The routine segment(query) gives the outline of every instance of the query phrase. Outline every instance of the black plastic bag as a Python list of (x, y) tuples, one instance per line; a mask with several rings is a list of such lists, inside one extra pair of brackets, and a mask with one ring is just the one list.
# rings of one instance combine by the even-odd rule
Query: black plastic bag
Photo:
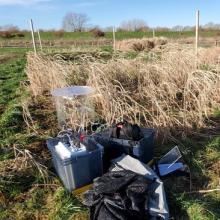
[(106, 220), (110, 219), (112, 220), (116, 219), (125, 220), (137, 220), (148, 219), (148, 215), (147, 204), (149, 192), (149, 185), (152, 181), (145, 178), (145, 177), (128, 170), (121, 171), (116, 171), (107, 173), (101, 177), (94, 180), (93, 190), (87, 191), (84, 195), (84, 204), (90, 208), (90, 220)]

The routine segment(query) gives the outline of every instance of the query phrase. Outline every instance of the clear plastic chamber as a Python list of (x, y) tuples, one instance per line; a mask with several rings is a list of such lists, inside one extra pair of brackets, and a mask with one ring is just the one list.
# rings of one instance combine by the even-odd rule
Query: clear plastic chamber
[(95, 91), (92, 87), (86, 86), (73, 86), (69, 87), (61, 88), (56, 89), (51, 92), (55, 102), (58, 121), (58, 124), (60, 128), (64, 129), (71, 128), (75, 129), (80, 128), (85, 128), (90, 122), (94, 120), (95, 114), (93, 102), (93, 96), (95, 95)]

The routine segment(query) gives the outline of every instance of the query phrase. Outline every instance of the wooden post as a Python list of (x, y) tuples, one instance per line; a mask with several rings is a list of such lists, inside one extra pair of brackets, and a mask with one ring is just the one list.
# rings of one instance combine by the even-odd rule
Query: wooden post
[(200, 12), (198, 9), (196, 12), (196, 34), (195, 45), (196, 55), (198, 55), (198, 50), (199, 36), (199, 22)]
[(115, 27), (113, 27), (113, 47), (114, 53), (116, 50), (116, 46), (115, 33)]
[(35, 40), (34, 31), (33, 23), (32, 19), (30, 19), (30, 23), (32, 38), (33, 46), (35, 54), (37, 53), (36, 50), (36, 44)]
[(43, 51), (41, 39), (40, 32), (38, 28), (37, 34), (38, 32), (38, 37), (40, 46), (41, 52)]

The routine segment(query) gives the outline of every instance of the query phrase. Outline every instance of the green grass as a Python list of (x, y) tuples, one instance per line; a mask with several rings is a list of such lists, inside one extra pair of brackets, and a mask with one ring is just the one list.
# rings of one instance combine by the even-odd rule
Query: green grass
[[(1, 70), (3, 68), (2, 72), (0, 76), (1, 79), (2, 75), (7, 74), (7, 69), (5, 73), (5, 70), (3, 65), (1, 65), (2, 63), (3, 64), (10, 61), (17, 60), (23, 58), (23, 60), (25, 60), (25, 56), (26, 52), (31, 51), (29, 50), (33, 50), (31, 48), (27, 49), (28, 48), (1, 48), (0, 46), (0, 62), (1, 67), (0, 66)], [(6, 68), (9, 68), (7, 65)], [(4, 75), (3, 77), (5, 77)], [(0, 82), (1, 84), (1, 80)]]
[(7, 103), (12, 101), (17, 97), (19, 96), (17, 91), (21, 81), (25, 79), (26, 79), (26, 77), (24, 71), (24, 67), (26, 63), (25, 59), (20, 59), (22, 60), (18, 60), (5, 64), (1, 64), (0, 67), (1, 72), (0, 79), (1, 79), (0, 84), (1, 88), (0, 93), (0, 106), (3, 105), (7, 104)]
[[(83, 219), (87, 214), (85, 207), (83, 207), (75, 197), (65, 191), (58, 179), (51, 176), (49, 180), (61, 186), (57, 188), (37, 188), (33, 187), (33, 184), (43, 183), (43, 180), (38, 171), (31, 168), (14, 169), (7, 169), (13, 164), (14, 155), (12, 146), (15, 146), (20, 149), (29, 149), (36, 157), (42, 157), (41, 153), (45, 154), (46, 150), (44, 143), (47, 133), (48, 128), (45, 128), (45, 133), (44, 135), (42, 126), (38, 126), (41, 131), (41, 135), (29, 133), (23, 119), (21, 101), (28, 98), (29, 94), (21, 84), (21, 81), (26, 80), (26, 76), (24, 70), (27, 61), (23, 58), (19, 59), (13, 60), (0, 65), (0, 104), (1, 108), (0, 121), (0, 219), (4, 220), (13, 219), (69, 219), (76, 215), (78, 219)], [(44, 121), (51, 117), (52, 112), (43, 111), (43, 108), (39, 113), (35, 108), (36, 112), (33, 114), (37, 119), (42, 118)], [(47, 159), (47, 165), (49, 168), (50, 164)], [(3, 170), (9, 170), (5, 173)]]
[[(63, 36), (62, 37), (58, 37), (52, 32), (41, 32), (41, 36), (42, 40), (50, 41), (51, 40), (88, 40), (95, 39), (92, 33), (88, 32), (65, 32)], [(152, 31), (143, 32), (139, 31), (133, 32), (135, 31), (119, 31), (117, 32), (116, 33), (116, 40), (119, 40), (133, 38), (152, 37)], [(196, 35), (194, 31), (184, 31), (180, 32), (174, 31), (155, 31), (155, 36), (159, 37), (178, 38), (192, 37)], [(201, 30), (200, 32), (200, 36), (203, 37), (218, 37), (220, 33), (220, 32), (216, 30), (211, 31), (213, 30), (205, 31)], [(12, 38), (11, 41), (16, 40), (31, 40), (31, 36), (30, 32), (26, 32), (24, 38)], [(112, 32), (106, 32), (106, 34), (104, 38), (108, 39), (112, 39)], [(0, 38), (0, 41), (10, 41), (10, 39), (4, 39)], [(38, 39), (37, 36), (36, 34), (36, 39)]]
[(55, 207), (51, 210), (49, 215), (49, 219), (55, 219), (60, 220), (65, 219), (69, 219), (73, 214), (82, 212), (86, 212), (85, 206), (84, 208), (80, 202), (75, 199), (72, 195), (68, 193), (62, 188), (58, 188), (54, 194), (52, 200)]
[[(106, 32), (104, 37), (99, 38), (95, 38), (91, 32), (65, 32), (62, 37), (57, 37), (53, 32), (41, 32), (41, 36), (44, 52), (56, 52), (66, 50), (70, 50), (70, 46), (73, 46), (74, 42), (80, 47), (88, 47), (93, 48), (99, 46), (92, 46), (82, 42), (91, 40), (95, 43), (97, 43), (99, 39), (106, 40), (104, 43), (108, 44), (112, 41), (113, 35), (112, 37), (112, 32)], [(1, 47), (1, 43), (8, 45), (17, 46), (13, 48), (7, 47), (0, 48), (0, 54), (13, 56), (17, 58), (19, 55), (23, 55), (29, 51), (33, 51), (32, 44), (31, 34), (29, 32), (25, 32), (25, 37), (21, 38), (16, 37), (11, 39), (4, 39), (0, 37), (0, 45)], [(116, 40), (130, 39), (135, 38), (141, 38), (145, 37), (150, 38), (152, 37), (152, 31), (143, 32), (139, 31), (133, 32), (135, 31), (117, 31), (116, 34)], [(173, 31), (156, 31), (155, 34), (156, 37), (165, 37), (171, 39), (175, 39), (191, 37), (195, 36), (195, 31), (185, 31), (181, 32)], [(217, 39), (220, 34), (220, 32), (215, 30), (211, 31), (206, 31), (200, 30), (200, 38), (208, 38), (208, 37)], [(40, 51), (39, 46), (38, 37), (36, 33), (37, 50)], [(202, 41), (200, 46), (208, 46), (202, 44)], [(26, 48), (26, 43), (28, 43), (28, 48)], [(2, 59), (0, 55), (0, 64)], [(7, 57), (2, 60), (8, 60)], [(213, 40), (214, 45), (214, 39)]]
[(0, 53), (11, 53), (16, 54), (23, 55), (27, 52), (30, 51), (30, 48), (13, 48), (7, 47), (9, 48), (0, 48)]
[[(220, 134), (216, 137), (209, 135), (209, 131), (207, 130), (202, 133), (208, 135), (199, 138), (194, 136), (187, 138), (181, 140), (182, 145), (179, 146), (183, 154), (184, 160), (189, 167), (192, 177), (192, 190), (195, 191), (208, 188), (213, 189), (219, 188), (219, 183), (220, 179), (219, 172), (220, 150)], [(219, 191), (211, 193), (199, 194), (201, 193), (191, 194), (188, 195), (180, 192), (190, 191), (189, 179), (180, 177), (178, 178), (171, 178), (164, 181), (167, 194), (168, 200), (169, 205), (172, 216), (176, 219), (211, 220), (215, 220), (220, 219), (220, 193)], [(176, 145), (176, 143), (164, 145), (162, 150), (163, 154)], [(161, 154), (161, 144), (157, 149), (156, 153), (159, 158)], [(219, 120), (219, 114), (215, 114), (213, 120)]]
[(24, 67), (26, 63), (25, 59), (21, 59), (10, 62), (6, 64), (0, 64), (0, 71), (1, 72), (0, 79), (1, 77), (0, 84), (0, 111), (1, 115), (0, 120), (0, 147), (8, 144), (7, 142), (9, 137), (13, 136), (22, 129), (22, 124), (23, 120), (22, 115), (22, 108), (20, 104), (21, 100), (21, 96), (23, 96), (24, 92), (19, 90), (20, 82), (25, 79), (26, 79), (24, 71)]

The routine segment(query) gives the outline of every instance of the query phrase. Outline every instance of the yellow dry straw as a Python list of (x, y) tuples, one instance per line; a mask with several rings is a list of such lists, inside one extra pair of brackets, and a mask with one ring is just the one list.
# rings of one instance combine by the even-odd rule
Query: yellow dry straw
[[(39, 56), (36, 58), (32, 54), (28, 56), (28, 64), (27, 71), (31, 84), (31, 88), (35, 95), (40, 94), (44, 91), (70, 84), (78, 84), (80, 77), (80, 82), (94, 87), (99, 94), (95, 99), (98, 114), (109, 124), (124, 119), (144, 125), (158, 128), (160, 132), (165, 135), (169, 135), (171, 131), (175, 133), (183, 132), (187, 133), (189, 129), (201, 128), (204, 124), (204, 121), (213, 110), (220, 107), (220, 100), (219, 96), (220, 88), (220, 77), (218, 65), (218, 59), (219, 53), (216, 48), (212, 49), (201, 49), (198, 62), (199, 70), (195, 65), (196, 58), (193, 50), (186, 48), (169, 45), (161, 54), (158, 59), (148, 62), (138, 58), (131, 60), (121, 58), (108, 60), (106, 63), (94, 60), (83, 58), (81, 64), (75, 64), (54, 59), (52, 60)], [(210, 54), (210, 50), (215, 51), (216, 56), (209, 59), (205, 56), (206, 52)], [(46, 70), (46, 74), (39, 74), (42, 70)]]

